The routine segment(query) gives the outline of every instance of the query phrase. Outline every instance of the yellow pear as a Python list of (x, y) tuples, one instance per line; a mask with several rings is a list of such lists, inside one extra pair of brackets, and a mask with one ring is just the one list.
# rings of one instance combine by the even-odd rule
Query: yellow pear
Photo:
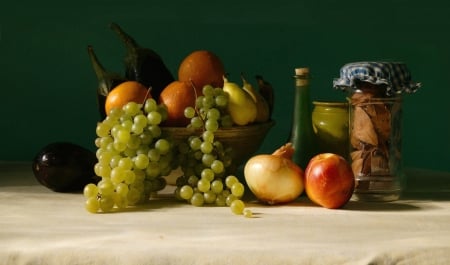
[(232, 82), (229, 82), (227, 78), (223, 77), (224, 81), (223, 90), (228, 94), (229, 98), (227, 108), (229, 114), (234, 123), (238, 125), (246, 125), (250, 123), (254, 122), (257, 115), (257, 109), (256, 104), (250, 95), (237, 84)]
[(255, 122), (265, 122), (269, 120), (270, 116), (270, 111), (269, 106), (267, 102), (259, 92), (255, 90), (253, 86), (245, 79), (243, 75), (241, 75), (242, 80), (243, 84), (242, 88), (249, 94), (250, 94), (257, 107), (257, 114), (255, 120)]

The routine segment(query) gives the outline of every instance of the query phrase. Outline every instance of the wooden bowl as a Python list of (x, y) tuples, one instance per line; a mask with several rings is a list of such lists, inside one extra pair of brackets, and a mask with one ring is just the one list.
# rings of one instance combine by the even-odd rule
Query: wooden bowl
[[(222, 128), (215, 132), (215, 139), (220, 141), (225, 147), (231, 147), (233, 151), (232, 152), (233, 166), (237, 168), (251, 157), (259, 148), (270, 129), (276, 123), (273, 121), (269, 121), (264, 123), (257, 123), (245, 126), (235, 126), (228, 128)], [(203, 131), (180, 127), (161, 127), (163, 133), (167, 133), (169, 135), (176, 141), (184, 141), (192, 135), (200, 135)]]

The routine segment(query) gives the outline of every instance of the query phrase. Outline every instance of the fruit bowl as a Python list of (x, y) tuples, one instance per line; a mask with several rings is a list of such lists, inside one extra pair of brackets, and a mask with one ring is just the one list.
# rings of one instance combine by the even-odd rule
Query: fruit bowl
[[(275, 124), (274, 120), (262, 123), (257, 123), (245, 126), (235, 126), (228, 128), (222, 128), (215, 132), (215, 139), (221, 142), (226, 147), (231, 147), (232, 149), (233, 168), (231, 170), (235, 169), (238, 167), (251, 157), (259, 148), (270, 129)], [(200, 135), (203, 131), (198, 131), (183, 127), (161, 127), (163, 133), (167, 133), (169, 135), (176, 141), (184, 141), (193, 135)]]

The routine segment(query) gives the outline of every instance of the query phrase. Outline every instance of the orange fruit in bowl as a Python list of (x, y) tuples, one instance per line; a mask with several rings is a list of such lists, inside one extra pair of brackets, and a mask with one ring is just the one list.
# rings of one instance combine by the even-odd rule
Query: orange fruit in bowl
[(151, 94), (145, 86), (140, 83), (136, 81), (125, 81), (114, 88), (109, 92), (106, 98), (105, 103), (105, 110), (108, 115), (111, 109), (116, 108), (120, 108), (129, 102), (135, 102), (141, 104), (143, 104), (147, 98), (151, 98)]
[(189, 124), (190, 120), (184, 116), (184, 109), (190, 106), (195, 108), (196, 97), (196, 93), (193, 86), (190, 82), (186, 82), (175, 80), (165, 87), (162, 91), (159, 98), (159, 103), (165, 105), (167, 109), (167, 118), (162, 124), (163, 126), (174, 127), (183, 127)]
[(224, 66), (221, 60), (217, 55), (210, 51), (204, 50), (198, 50), (191, 53), (183, 59), (179, 66), (178, 73), (178, 80), (185, 82), (193, 82), (197, 92), (201, 95), (203, 86), (207, 85), (211, 85), (215, 87), (223, 87), (223, 76), (225, 75), (225, 71)]

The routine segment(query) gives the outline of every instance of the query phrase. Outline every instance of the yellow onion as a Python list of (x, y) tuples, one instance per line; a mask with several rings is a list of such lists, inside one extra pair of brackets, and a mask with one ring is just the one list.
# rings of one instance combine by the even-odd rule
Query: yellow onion
[(292, 161), (292, 157), (294, 150), (291, 143), (289, 143), (281, 147), (271, 154), (263, 154), (254, 156), (247, 161), (244, 168), (244, 175), (248, 186), (251, 191), (260, 201), (270, 204), (278, 204), (291, 202), (300, 196), (304, 189), (304, 172), (299, 166)]

